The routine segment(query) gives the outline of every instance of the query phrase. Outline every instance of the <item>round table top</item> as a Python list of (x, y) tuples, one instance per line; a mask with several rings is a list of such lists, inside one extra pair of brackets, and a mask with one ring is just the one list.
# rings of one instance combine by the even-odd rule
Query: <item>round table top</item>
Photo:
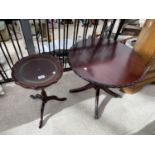
[(17, 62), (14, 66), (12, 70), (12, 76), (14, 80), (17, 84), (22, 86), (26, 88), (37, 89), (44, 88), (58, 81), (62, 75), (63, 71), (62, 67), (58, 59), (54, 57), (49, 54), (39, 54), (37, 55), (33, 55), (26, 57), (23, 58)]
[(130, 48), (123, 44), (119, 42), (110, 41), (106, 41), (98, 39), (92, 40), (93, 39), (88, 39), (84, 41), (86, 42), (81, 41), (76, 44), (70, 49), (69, 56), (69, 61), (73, 71), (82, 78), (94, 84), (105, 87), (116, 87), (118, 88), (132, 85), (133, 84), (142, 77), (143, 74), (145, 69), (145, 66), (141, 58)]

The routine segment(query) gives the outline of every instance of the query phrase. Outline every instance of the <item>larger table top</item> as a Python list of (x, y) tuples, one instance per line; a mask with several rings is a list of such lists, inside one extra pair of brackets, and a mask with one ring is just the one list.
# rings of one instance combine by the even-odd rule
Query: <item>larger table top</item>
[(72, 68), (74, 72), (82, 78), (92, 83), (106, 87), (122, 87), (129, 86), (133, 84), (142, 77), (143, 74), (145, 69), (145, 66), (142, 59), (137, 55), (135, 51), (132, 49), (123, 44), (119, 42), (110, 41), (106, 41), (97, 39), (93, 40), (91, 39), (87, 39), (87, 40), (79, 42), (73, 46), (70, 50), (69, 55), (69, 61)]

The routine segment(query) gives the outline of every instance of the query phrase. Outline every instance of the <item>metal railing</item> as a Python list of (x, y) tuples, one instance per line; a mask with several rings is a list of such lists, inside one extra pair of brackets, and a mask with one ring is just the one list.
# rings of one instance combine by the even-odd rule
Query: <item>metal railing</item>
[[(71, 69), (68, 63), (68, 54), (69, 50), (74, 44), (80, 40), (84, 40), (90, 37), (94, 38), (98, 37), (101, 39), (108, 39), (108, 40), (112, 39), (117, 40), (122, 31), (122, 27), (125, 21), (124, 19), (118, 20), (115, 19), (93, 20), (88, 19), (84, 20), (77, 19), (73, 20), (59, 20), (61, 19), (56, 20), (50, 19), (52, 20), (44, 20), (36, 19), (34, 20), (0, 20), (0, 22), (4, 22), (5, 28), (4, 30), (0, 30), (0, 60), (5, 59), (3, 62), (0, 61), (0, 84), (12, 81), (11, 72), (13, 65), (19, 60), (26, 56), (33, 54), (46, 53), (50, 53), (54, 56), (58, 57), (62, 63), (65, 71), (71, 70)], [(7, 39), (4, 37), (8, 36)]]

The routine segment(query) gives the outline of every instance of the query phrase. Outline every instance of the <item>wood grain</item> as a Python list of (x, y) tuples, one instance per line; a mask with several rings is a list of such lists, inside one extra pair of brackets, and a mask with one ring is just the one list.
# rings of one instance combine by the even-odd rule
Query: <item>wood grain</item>
[(153, 19), (151, 20), (146, 20), (146, 22), (136, 42), (134, 47), (134, 51), (140, 55), (144, 62), (146, 66), (150, 65), (151, 64), (152, 65), (151, 68), (150, 69), (144, 77), (143, 79), (133, 86), (132, 87), (124, 88), (122, 91), (126, 93), (130, 93), (130, 94), (134, 93), (138, 91), (145, 85), (151, 83), (155, 81), (155, 65), (153, 65), (152, 64), (155, 62), (155, 20)]

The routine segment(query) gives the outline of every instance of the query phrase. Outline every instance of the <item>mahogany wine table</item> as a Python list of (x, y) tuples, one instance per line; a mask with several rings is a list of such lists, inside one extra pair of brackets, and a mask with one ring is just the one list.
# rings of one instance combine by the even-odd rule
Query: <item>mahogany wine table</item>
[(30, 97), (34, 99), (38, 99), (42, 100), (41, 111), (41, 116), (39, 128), (41, 128), (43, 124), (43, 116), (45, 104), (50, 100), (56, 100), (63, 101), (67, 99), (65, 98), (59, 98), (56, 96), (47, 96), (45, 89), (46, 87), (55, 83), (60, 79), (63, 73), (63, 70), (61, 65), (59, 61), (54, 57), (49, 54), (39, 54), (37, 55), (32, 55), (24, 58), (17, 62), (14, 66), (12, 70), (12, 76), (16, 84), (17, 84), (25, 88), (36, 89), (41, 89), (41, 94), (31, 95)]
[(114, 97), (122, 97), (109, 89), (110, 88), (120, 88), (128, 86), (131, 86), (141, 79), (145, 69), (145, 66), (142, 60), (133, 50), (121, 43), (112, 41), (108, 41), (99, 39), (91, 39), (91, 38), (77, 43), (70, 49), (69, 54), (69, 62), (71, 66), (73, 71), (80, 77), (85, 80), (89, 82), (87, 85), (80, 88), (70, 90), (71, 93), (83, 91), (88, 89), (93, 88), (96, 90), (95, 104), (95, 118), (99, 117), (98, 111), (99, 107), (98, 106), (100, 89), (104, 90), (107, 93), (113, 96)]

